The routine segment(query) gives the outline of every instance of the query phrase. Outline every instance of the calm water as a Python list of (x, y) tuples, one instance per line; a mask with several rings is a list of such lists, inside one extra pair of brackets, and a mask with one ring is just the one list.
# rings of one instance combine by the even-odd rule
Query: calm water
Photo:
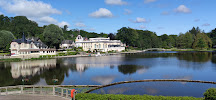
[[(133, 54), (117, 55), (98, 57), (88, 57), (66, 58), (56, 59), (42, 60), (32, 61), (14, 62), (6, 63), (0, 62), (0, 86), (19, 85), (23, 84), (46, 85), (60, 84), (65, 85), (103, 85), (115, 82), (132, 80), (155, 79), (186, 79), (193, 80), (216, 81), (216, 53), (212, 52), (148, 52), (147, 53)], [(188, 96), (201, 97), (207, 88), (216, 87), (216, 85), (196, 83), (170, 82), (150, 82), (146, 83), (142, 82), (143, 83), (135, 83), (116, 85), (93, 91), (93, 93), (98, 93), (103, 94), (107, 93), (112, 94), (148, 94), (153, 95), (176, 96)], [(53, 82), (53, 79), (58, 79), (58, 82)], [(27, 81), (23, 82), (20, 80), (27, 79)]]

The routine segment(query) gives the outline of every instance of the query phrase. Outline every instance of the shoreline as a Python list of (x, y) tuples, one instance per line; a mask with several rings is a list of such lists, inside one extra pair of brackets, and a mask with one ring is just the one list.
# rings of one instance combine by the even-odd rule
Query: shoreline
[[(78, 54), (76, 55), (71, 55), (63, 56), (59, 56), (55, 55), (54, 57), (47, 58), (49, 57), (39, 58), (32, 58), (28, 59), (18, 58), (4, 58), (4, 56), (0, 56), (0, 62), (13, 62), (28, 61), (39, 60), (52, 59), (63, 58), (67, 58), (82, 57), (97, 57), (97, 54), (93, 54), (89, 55), (89, 54), (84, 55)], [(176, 49), (178, 50), (174, 49), (164, 49), (161, 51), (169, 51), (184, 52), (216, 52), (216, 50), (203, 50), (187, 49)], [(132, 51), (124, 52), (111, 53), (103, 54), (98, 55), (100, 56), (104, 56), (117, 55), (125, 54), (129, 54), (144, 53), (149, 51), (141, 50), (130, 50)]]

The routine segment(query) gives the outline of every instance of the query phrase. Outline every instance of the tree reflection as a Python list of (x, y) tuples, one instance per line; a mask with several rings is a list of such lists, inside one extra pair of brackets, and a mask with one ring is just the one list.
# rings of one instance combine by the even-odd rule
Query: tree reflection
[(145, 68), (146, 69), (148, 69), (148, 67), (141, 66), (135, 65), (119, 65), (118, 67), (118, 71), (124, 74), (132, 74), (136, 72), (137, 70)]
[(213, 61), (211, 62), (216, 64), (216, 55), (215, 53), (212, 57), (211, 61)]
[(212, 57), (212, 53), (210, 52), (195, 52), (189, 53), (186, 52), (182, 53), (178, 53), (177, 57), (178, 57), (179, 60), (184, 60), (194, 62), (205, 62), (209, 61)]
[(11, 72), (11, 68), (9, 67), (4, 67), (4, 63), (0, 63), (0, 87), (4, 86), (8, 86), (13, 85), (14, 81), (13, 77), (12, 76), (10, 70)]

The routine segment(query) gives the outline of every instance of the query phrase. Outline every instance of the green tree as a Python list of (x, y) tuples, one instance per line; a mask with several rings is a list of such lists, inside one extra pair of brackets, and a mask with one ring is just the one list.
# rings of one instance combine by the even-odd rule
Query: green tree
[(15, 39), (14, 35), (10, 32), (8, 31), (3, 30), (1, 31), (0, 32), (0, 50), (4, 49), (9, 50), (10, 44), (13, 39)]
[(194, 40), (193, 37), (194, 36), (190, 33), (188, 32), (185, 34), (180, 33), (176, 40), (177, 47), (180, 48), (191, 48)]
[(117, 35), (116, 33), (117, 39), (119, 39), (124, 43), (126, 43), (126, 45), (133, 46), (137, 46), (135, 44), (138, 38), (138, 34), (136, 30), (133, 29), (128, 27), (129, 28), (125, 27), (124, 27), (119, 30), (118, 31)]
[(206, 91), (204, 94), (204, 99), (207, 100), (216, 100), (216, 88), (211, 88), (207, 90)]
[(207, 47), (207, 46), (204, 40), (202, 39), (204, 38), (199, 38), (198, 42), (197, 47), (202, 49)]
[(207, 33), (208, 37), (210, 37), (212, 41), (214, 47), (216, 44), (216, 28), (209, 33)]
[(202, 33), (198, 33), (196, 37), (195, 36), (195, 40), (193, 44), (193, 48), (196, 49), (202, 49), (211, 48), (212, 46), (212, 41), (211, 40), (206, 34)]
[(201, 33), (200, 28), (198, 27), (196, 28), (194, 27), (190, 30), (188, 31), (195, 36), (199, 33)]
[(52, 24), (48, 25), (44, 30), (43, 35), (44, 39), (43, 42), (50, 47), (56, 47), (58, 49), (59, 48), (59, 44), (63, 41), (61, 40), (64, 40), (63, 33), (62, 29), (56, 25)]

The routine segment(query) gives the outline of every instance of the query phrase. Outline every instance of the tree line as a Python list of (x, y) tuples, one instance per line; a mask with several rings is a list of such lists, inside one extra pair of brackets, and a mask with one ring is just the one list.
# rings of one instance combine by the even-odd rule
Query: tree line
[(150, 48), (182, 48), (205, 49), (211, 48), (216, 45), (216, 28), (210, 32), (206, 33), (197, 27), (197, 28), (193, 27), (192, 29), (185, 33), (181, 33), (178, 35), (170, 35), (164, 34), (160, 36), (159, 36), (154, 32), (146, 30), (139, 30), (128, 27), (122, 27), (122, 28), (118, 30), (116, 34), (110, 33), (109, 34), (103, 33), (98, 34), (98, 33), (93, 32), (89, 32), (82, 30), (73, 29), (69, 30), (67, 25), (61, 28), (58, 26), (53, 24), (47, 25), (40, 27), (37, 23), (33, 21), (28, 19), (27, 17), (23, 16), (8, 17), (3, 15), (0, 15), (0, 50), (9, 50), (10, 44), (10, 43), (13, 39), (17, 39), (22, 38), (23, 33), (24, 33), (26, 37), (37, 37), (41, 39), (41, 41), (48, 45), (49, 47), (54, 48), (52, 47), (59, 48), (59, 44), (64, 40), (72, 40), (74, 41), (77, 36), (79, 34), (86, 38), (105, 37), (110, 37), (111, 40), (118, 39), (120, 40), (128, 46), (136, 47), (139, 48), (143, 49)]
[(153, 32), (146, 30), (141, 30), (133, 29), (129, 27), (124, 27), (120, 29), (119, 29), (117, 34), (116, 35), (112, 34), (116, 39), (120, 39), (122, 42), (126, 43), (127, 46), (131, 46), (140, 48), (144, 49), (149, 48), (176, 48), (185, 49), (189, 48), (198, 49), (207, 49), (211, 48), (216, 45), (216, 29), (215, 29), (208, 33), (206, 33), (203, 31), (198, 27), (196, 28), (194, 27), (190, 30), (185, 33), (181, 33), (178, 35), (170, 35), (164, 34), (160, 36), (156, 36), (158, 35), (154, 32)]
[(10, 44), (10, 42), (14, 39), (18, 39), (22, 38), (23, 32), (27, 38), (36, 37), (40, 38), (42, 42), (43, 42), (47, 45), (52, 48), (54, 47), (59, 48), (59, 44), (64, 40), (72, 40), (74, 41), (77, 36), (79, 34), (86, 38), (103, 37), (107, 37), (108, 35), (104, 33), (100, 33), (100, 34), (93, 32), (89, 32), (82, 30), (74, 29), (68, 30), (68, 26), (66, 25), (62, 28), (61, 28), (58, 26), (53, 24), (47, 25), (45, 25), (41, 27), (35, 22), (31, 20), (30, 20), (25, 16), (20, 16), (10, 17), (2, 15), (0, 15), (0, 50), (9, 50)]

